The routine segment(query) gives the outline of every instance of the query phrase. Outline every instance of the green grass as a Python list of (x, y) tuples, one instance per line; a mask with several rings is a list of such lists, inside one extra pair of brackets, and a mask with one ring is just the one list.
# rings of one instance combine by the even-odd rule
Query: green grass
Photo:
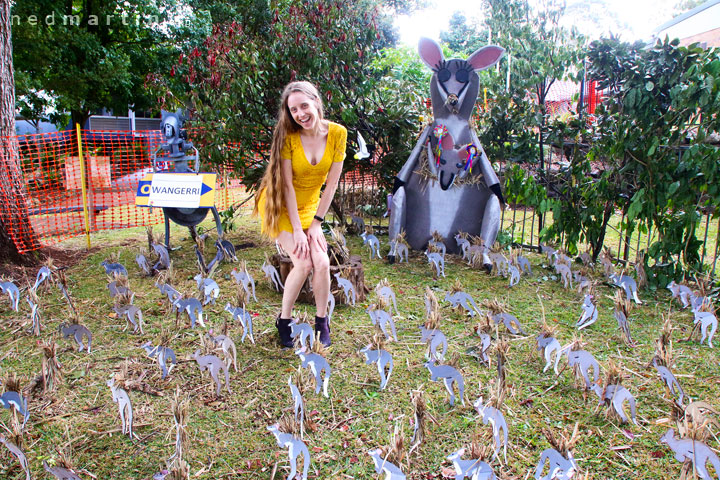
[[(387, 344), (396, 364), (386, 391), (378, 391), (379, 378), (375, 366), (368, 366), (357, 352), (373, 332), (365, 307), (376, 298), (374, 293), (355, 307), (339, 306), (335, 311), (329, 360), (333, 369), (329, 400), (305, 390), (306, 411), (317, 428), (305, 435), (312, 457), (311, 478), (377, 478), (367, 451), (389, 443), (396, 427), (404, 434), (406, 449), (412, 435), (410, 389), (423, 389), (432, 421), (427, 422), (426, 443), (402, 465), (409, 479), (439, 478), (447, 455), (477, 439), (484, 443), (490, 440), (491, 427), (484, 425), (470, 405), (481, 395), (486, 398), (497, 371), (481, 365), (465, 351), (479, 343), (472, 320), (450, 309), (441, 299), (457, 278), (476, 301), (497, 299), (508, 305), (530, 334), (526, 337), (512, 337), (499, 330), (510, 343), (507, 370), (508, 395), (503, 409), (509, 428), (508, 463), (492, 462), (498, 478), (530, 478), (541, 451), (549, 446), (540, 428), (569, 433), (577, 421), (582, 437), (573, 452), (583, 473), (594, 479), (678, 477), (681, 466), (658, 440), (669, 426), (670, 406), (655, 370), (646, 369), (662, 326), (661, 315), (670, 311), (675, 329), (673, 370), (689, 396), (715, 404), (720, 391), (715, 351), (695, 340), (681, 344), (692, 326), (691, 315), (672, 306), (666, 292), (640, 294), (645, 304), (632, 310), (631, 333), (638, 344), (634, 349), (624, 345), (612, 315), (611, 288), (599, 285), (599, 321), (581, 333), (586, 347), (604, 367), (611, 360), (622, 366), (625, 385), (637, 400), (639, 425), (622, 425), (596, 408), (596, 396), (584, 396), (568, 368), (557, 378), (552, 371), (542, 373), (543, 365), (534, 339), (542, 324), (541, 298), (548, 323), (554, 326), (563, 345), (574, 339), (582, 296), (552, 280), (539, 255), (528, 252), (535, 273), (510, 290), (505, 279), (468, 268), (458, 257), (447, 257), (446, 277), (435, 281), (423, 255), (415, 251), (408, 264), (392, 265), (370, 259), (359, 238), (348, 235), (350, 251), (362, 255), (368, 287), (387, 277), (398, 296), (400, 315), (396, 317), (399, 342)], [(67, 268), (70, 290), (80, 314), (80, 321), (94, 332), (92, 355), (76, 352), (71, 341), (57, 335), (57, 324), (68, 320), (67, 308), (55, 289), (41, 295), (42, 339), (56, 341), (65, 379), (56, 391), (30, 400), (31, 418), (25, 433), (25, 447), (34, 477), (43, 478), (42, 460), (57, 457), (55, 448), (71, 449), (74, 465), (102, 479), (145, 479), (161, 469), (174, 450), (174, 425), (169, 406), (177, 386), (190, 397), (188, 432), (192, 445), (186, 455), (194, 479), (269, 478), (277, 462), (277, 479), (287, 476), (288, 458), (265, 428), (293, 411), (287, 379), (300, 365), (294, 353), (278, 349), (273, 322), (282, 301), (259, 270), (266, 254), (273, 254), (274, 245), (258, 237), (259, 227), (246, 208), (230, 238), (236, 244), (252, 241), (258, 246), (239, 251), (256, 280), (258, 301), (248, 306), (255, 314), (255, 344), (239, 342), (242, 327), (231, 324), (229, 332), (237, 341), (239, 374), (231, 370), (231, 392), (216, 400), (210, 378), (187, 358), (199, 346), (203, 328), (190, 329), (184, 319), (177, 330), (150, 278), (141, 278), (133, 257), (146, 243), (143, 228), (93, 234), (91, 252)], [(465, 406), (449, 407), (443, 385), (430, 382), (418, 329), (424, 310), (423, 296), (426, 285), (436, 290), (441, 306), (443, 330), (451, 343), (447, 358), (456, 357), (465, 380)], [(4, 377), (13, 371), (25, 384), (40, 371), (42, 355), (33, 336), (26, 334), (28, 315), (24, 299), (21, 314), (9, 311), (3, 296), (0, 314), (0, 370)], [(125, 324), (114, 317), (101, 261), (116, 251), (130, 273), (130, 284), (145, 315), (145, 335), (135, 335), (123, 330)], [(163, 396), (131, 391), (138, 440), (132, 443), (119, 433), (119, 415), (105, 382), (126, 360), (131, 378), (140, 378)], [(186, 229), (173, 225), (172, 245), (182, 247), (172, 254), (180, 291), (195, 292), (195, 256)], [(163, 329), (173, 332), (171, 344), (181, 361), (165, 382), (160, 379), (160, 369), (137, 347), (149, 339), (156, 343)], [(208, 328), (220, 329), (229, 316), (222, 307), (234, 298), (235, 287), (229, 274), (234, 265), (223, 264), (215, 276), (222, 290), (216, 305), (206, 309)], [(0, 478), (24, 479), (15, 460), (3, 453), (0, 459)], [(84, 250), (84, 236), (60, 244), (66, 250)], [(299, 304), (297, 310), (314, 314), (314, 306)], [(9, 411), (1, 410), (0, 421), (9, 426)]]

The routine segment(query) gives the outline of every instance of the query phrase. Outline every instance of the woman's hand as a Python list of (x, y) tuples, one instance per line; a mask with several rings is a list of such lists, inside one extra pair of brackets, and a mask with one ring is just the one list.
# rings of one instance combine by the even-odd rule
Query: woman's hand
[(303, 259), (307, 258), (309, 254), (308, 236), (304, 232), (303, 230), (293, 230), (293, 239), (294, 245), (293, 254), (297, 257)]
[(327, 252), (327, 245), (325, 237), (320, 223), (314, 220), (308, 229), (307, 237), (310, 245), (309, 244), (310, 248), (321, 253)]

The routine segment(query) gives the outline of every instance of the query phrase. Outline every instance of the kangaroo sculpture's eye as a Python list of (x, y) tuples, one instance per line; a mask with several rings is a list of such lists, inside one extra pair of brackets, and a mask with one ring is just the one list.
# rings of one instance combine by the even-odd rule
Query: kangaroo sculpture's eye
[[(451, 71), (447, 68), (440, 68), (437, 73), (438, 80), (443, 83), (447, 82), (452, 76)], [(463, 83), (467, 83), (469, 80), (469, 70), (462, 69), (455, 72), (455, 77), (458, 82)]]
[(457, 163), (456, 166), (456, 168), (460, 169), (461, 168), (465, 165), (462, 163)]
[(445, 165), (447, 163), (446, 160), (441, 158), (439, 161), (441, 165)]
[(456, 72), (455, 77), (457, 81), (463, 83), (467, 83), (469, 79), (469, 73), (467, 70), (461, 69)]

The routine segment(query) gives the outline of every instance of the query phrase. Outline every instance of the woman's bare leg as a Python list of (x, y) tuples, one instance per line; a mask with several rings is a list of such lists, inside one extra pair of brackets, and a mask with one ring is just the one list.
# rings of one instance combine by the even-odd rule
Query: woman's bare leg
[(310, 254), (312, 261), (313, 276), (312, 283), (318, 317), (327, 317), (328, 302), (331, 282), (330, 276), (329, 259), (326, 251), (322, 251), (318, 250), (316, 244), (310, 247)]
[[(304, 283), (313, 267), (313, 262), (311, 258), (301, 259), (293, 255), (294, 243), (291, 232), (282, 231), (277, 239), (285, 252), (289, 255), (293, 263), (293, 268), (285, 280), (282, 304), (281, 318), (291, 318), (293, 306)], [(327, 304), (327, 296), (326, 298), (326, 306)]]

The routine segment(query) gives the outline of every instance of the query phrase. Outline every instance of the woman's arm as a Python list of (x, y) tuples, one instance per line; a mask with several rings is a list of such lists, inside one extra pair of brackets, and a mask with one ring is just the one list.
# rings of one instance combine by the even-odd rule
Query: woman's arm
[(294, 243), (293, 254), (300, 258), (306, 258), (309, 253), (308, 239), (303, 230), (298, 211), (297, 201), (293, 184), (292, 161), (288, 159), (282, 159), (281, 170), (283, 177), (284, 190), (286, 207), (291, 224), (293, 228), (293, 239)]
[(323, 217), (327, 214), (336, 191), (342, 171), (343, 163), (342, 161), (332, 163), (327, 178), (325, 188), (320, 199), (316, 215)]
[[(335, 194), (342, 171), (343, 161), (332, 163), (327, 178), (325, 188), (321, 196), (316, 213), (317, 216), (324, 217), (327, 213)], [(308, 230), (308, 237), (311, 247), (316, 247), (321, 251), (326, 251), (327, 247), (326, 240), (322, 232), (320, 221), (314, 218)]]

